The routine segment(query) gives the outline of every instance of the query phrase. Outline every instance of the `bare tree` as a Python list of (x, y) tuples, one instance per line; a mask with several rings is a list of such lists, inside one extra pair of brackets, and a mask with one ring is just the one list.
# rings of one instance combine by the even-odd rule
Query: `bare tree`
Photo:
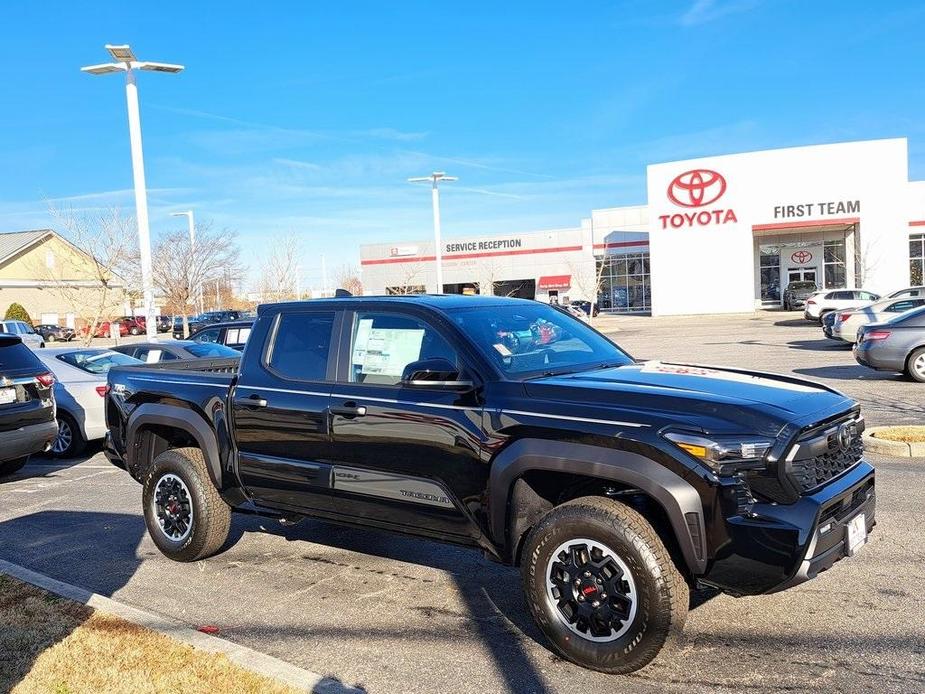
[(358, 271), (355, 266), (348, 264), (344, 264), (339, 270), (337, 274), (337, 280), (339, 288), (345, 289), (355, 296), (360, 296), (363, 292), (363, 285)]
[(119, 311), (127, 296), (140, 289), (135, 283), (138, 251), (134, 220), (114, 208), (91, 214), (78, 214), (71, 208), (51, 208), (50, 212), (62, 237), (74, 246), (74, 250), (48, 256), (45, 263), (35, 268), (36, 276), (42, 279), (56, 296), (71, 309), (77, 319), (87, 327), (85, 341), (88, 345), (104, 320)]
[(298, 275), (299, 271), (300, 243), (294, 234), (287, 234), (276, 239), (261, 263), (257, 289), (263, 301), (279, 301), (295, 298), (299, 290)]
[(175, 311), (179, 310), (183, 317), (183, 333), (186, 337), (189, 333), (187, 317), (188, 307), (195, 304), (199, 291), (204, 291), (208, 286), (238, 280), (243, 276), (244, 270), (240, 260), (240, 253), (235, 232), (224, 229), (219, 232), (214, 231), (210, 222), (197, 224), (195, 246), (186, 230), (170, 232), (159, 238), (153, 253), (153, 280)]
[(594, 309), (598, 302), (604, 283), (604, 275), (609, 257), (605, 254), (599, 259), (595, 259), (595, 265), (593, 272), (586, 261), (576, 263), (572, 261), (568, 262), (573, 284), (581, 294), (581, 299), (590, 301), (591, 306), (588, 318), (589, 324), (593, 324), (594, 316)]
[(400, 285), (387, 287), (387, 293), (394, 295), (406, 295), (423, 293), (427, 290), (420, 277), (423, 270), (422, 264), (419, 260), (413, 262), (403, 263), (403, 273)]

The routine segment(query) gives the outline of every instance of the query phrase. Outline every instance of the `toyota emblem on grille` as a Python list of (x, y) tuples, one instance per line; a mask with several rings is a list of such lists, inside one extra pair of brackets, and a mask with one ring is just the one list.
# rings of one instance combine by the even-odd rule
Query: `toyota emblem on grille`
[(840, 425), (836, 434), (836, 440), (839, 450), (846, 451), (851, 447), (855, 429), (853, 423), (847, 422)]

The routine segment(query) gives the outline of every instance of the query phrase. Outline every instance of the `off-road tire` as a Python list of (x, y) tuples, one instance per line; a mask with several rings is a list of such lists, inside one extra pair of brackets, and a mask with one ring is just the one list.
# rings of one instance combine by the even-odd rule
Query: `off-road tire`
[(0, 462), (0, 477), (14, 474), (24, 467), (29, 460), (29, 456)]
[[(610, 674), (625, 674), (638, 670), (652, 661), (664, 647), (681, 635), (688, 610), (689, 588), (657, 533), (644, 517), (632, 508), (611, 499), (600, 497), (582, 497), (563, 504), (549, 511), (531, 531), (524, 548), (521, 570), (525, 593), (534, 620), (560, 654), (578, 665)], [(637, 611), (627, 631), (613, 641), (597, 642), (584, 638), (570, 630), (560, 618), (556, 608), (546, 597), (546, 567), (552, 553), (561, 543), (582, 537), (605, 544), (617, 553), (632, 573), (638, 597)]]
[(925, 357), (925, 348), (920, 348), (913, 351), (907, 359), (906, 370), (907, 375), (912, 379), (918, 382), (925, 382), (925, 373), (921, 373), (915, 366), (917, 360), (921, 358)]
[[(157, 457), (145, 477), (143, 485), (143, 505), (145, 521), (150, 535), (160, 551), (170, 559), (181, 562), (190, 562), (209, 557), (219, 551), (228, 538), (231, 520), (231, 509), (220, 496), (209, 475), (201, 450), (197, 448), (181, 448), (166, 450)], [(157, 484), (167, 474), (178, 476), (188, 490), (193, 511), (190, 533), (180, 541), (174, 541), (165, 534), (157, 520), (153, 502)]]

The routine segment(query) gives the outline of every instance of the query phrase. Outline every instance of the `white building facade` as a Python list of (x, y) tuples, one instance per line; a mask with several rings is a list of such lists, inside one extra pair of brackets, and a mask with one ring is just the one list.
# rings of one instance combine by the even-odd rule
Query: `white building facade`
[[(791, 281), (813, 281), (821, 288), (862, 287), (880, 292), (923, 283), (925, 268), (925, 182), (909, 182), (906, 139), (889, 139), (762, 151), (650, 165), (647, 170), (648, 205), (595, 210), (575, 228), (446, 240), (443, 247), (444, 292), (510, 295), (542, 300), (590, 300), (595, 297), (604, 312), (650, 312), (654, 315), (745, 312), (781, 306), (783, 291)], [(365, 293), (371, 294), (437, 291), (433, 240), (366, 245), (360, 249)]]

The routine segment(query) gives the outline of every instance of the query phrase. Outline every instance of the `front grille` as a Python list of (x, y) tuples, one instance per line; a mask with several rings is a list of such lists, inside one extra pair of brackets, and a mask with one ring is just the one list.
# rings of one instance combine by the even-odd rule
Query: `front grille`
[(852, 467), (861, 460), (863, 453), (862, 432), (864, 427), (863, 421), (854, 414), (812, 429), (799, 438), (788, 459), (786, 470), (795, 487), (805, 494), (823, 485)]

